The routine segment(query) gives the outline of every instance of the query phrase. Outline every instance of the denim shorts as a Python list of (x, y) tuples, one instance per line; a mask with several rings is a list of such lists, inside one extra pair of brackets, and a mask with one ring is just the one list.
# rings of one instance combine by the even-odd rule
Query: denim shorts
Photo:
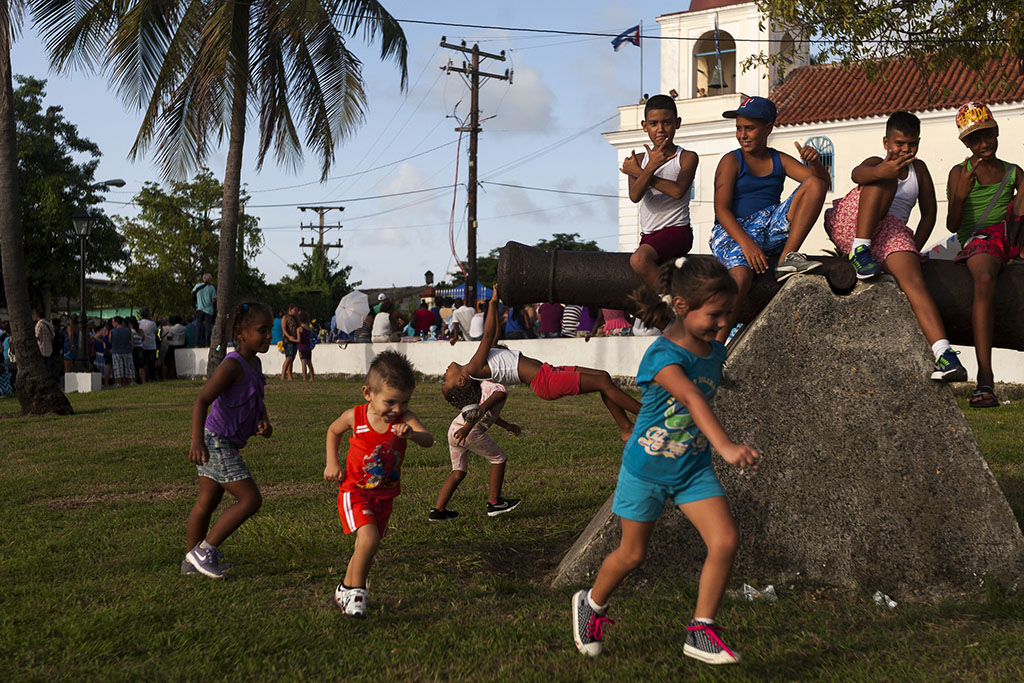
[(297, 343), (287, 340), (283, 341), (284, 350), (284, 354), (286, 358), (295, 358), (297, 351)]
[(197, 465), (198, 475), (212, 479), (221, 484), (243, 480), (253, 477), (241, 456), (238, 447), (227, 439), (207, 429), (205, 433), (205, 443), (210, 457), (205, 465)]
[[(762, 251), (767, 256), (776, 256), (780, 254), (789, 235), (790, 224), (787, 216), (795, 192), (780, 204), (767, 207), (749, 216), (736, 219), (740, 226)], [(712, 254), (729, 269), (740, 266), (750, 267), (741, 247), (717, 221), (713, 226), (709, 243)]]
[(651, 522), (657, 520), (662, 514), (666, 500), (671, 499), (676, 506), (695, 501), (726, 495), (712, 467), (708, 466), (695, 469), (685, 483), (678, 486), (654, 483), (640, 478), (628, 471), (624, 464), (620, 469), (618, 481), (614, 495), (612, 512), (625, 519), (640, 522)]

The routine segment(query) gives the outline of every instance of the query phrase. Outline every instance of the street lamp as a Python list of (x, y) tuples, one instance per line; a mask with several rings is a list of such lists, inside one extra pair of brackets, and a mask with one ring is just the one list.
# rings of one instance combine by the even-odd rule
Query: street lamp
[(85, 209), (79, 208), (72, 214), (72, 222), (80, 240), (80, 298), (79, 341), (76, 356), (76, 364), (80, 371), (86, 372), (90, 370), (87, 356), (88, 354), (86, 324), (86, 269), (85, 265), (86, 255), (86, 241), (91, 231), (91, 216)]

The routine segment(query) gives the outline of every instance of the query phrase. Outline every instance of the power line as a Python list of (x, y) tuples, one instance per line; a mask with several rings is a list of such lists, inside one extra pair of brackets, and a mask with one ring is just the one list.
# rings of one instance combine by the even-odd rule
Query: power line
[(492, 185), (513, 188), (563, 194), (619, 199), (620, 195), (601, 193), (596, 193), (576, 191), (562, 190), (551, 188), (546, 188), (488, 181), (480, 181), (480, 185)]
[[(353, 202), (396, 197), (435, 191), (452, 189), (453, 184), (436, 187), (370, 196), (335, 200), (334, 201), (339, 203), (344, 202)], [(296, 207), (302, 204), (311, 204), (311, 202), (290, 202), (292, 203), (268, 204), (247, 204), (247, 208), (271, 208)]]

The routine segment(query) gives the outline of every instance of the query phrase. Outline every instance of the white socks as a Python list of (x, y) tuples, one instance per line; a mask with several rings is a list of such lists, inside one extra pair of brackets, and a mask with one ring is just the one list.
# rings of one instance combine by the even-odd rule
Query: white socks
[(865, 246), (870, 249), (872, 243), (871, 239), (854, 238), (850, 251), (852, 252), (856, 250), (858, 246)]
[(597, 613), (602, 614), (607, 610), (608, 605), (597, 605), (591, 597), (591, 592), (589, 589), (586, 595), (587, 601), (590, 607)]
[(931, 346), (932, 351), (935, 358), (938, 359), (945, 351), (950, 349), (951, 345), (948, 339), (940, 339)]

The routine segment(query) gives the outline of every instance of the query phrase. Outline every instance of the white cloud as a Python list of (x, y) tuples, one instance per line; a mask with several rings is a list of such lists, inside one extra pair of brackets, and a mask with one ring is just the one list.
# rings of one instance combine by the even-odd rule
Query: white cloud
[(555, 94), (543, 81), (540, 70), (522, 66), (515, 69), (511, 86), (505, 81), (490, 81), (481, 88), (480, 105), (482, 117), (496, 117), (494, 121), (496, 126), (503, 130), (518, 132), (546, 132), (554, 126), (553, 106)]

